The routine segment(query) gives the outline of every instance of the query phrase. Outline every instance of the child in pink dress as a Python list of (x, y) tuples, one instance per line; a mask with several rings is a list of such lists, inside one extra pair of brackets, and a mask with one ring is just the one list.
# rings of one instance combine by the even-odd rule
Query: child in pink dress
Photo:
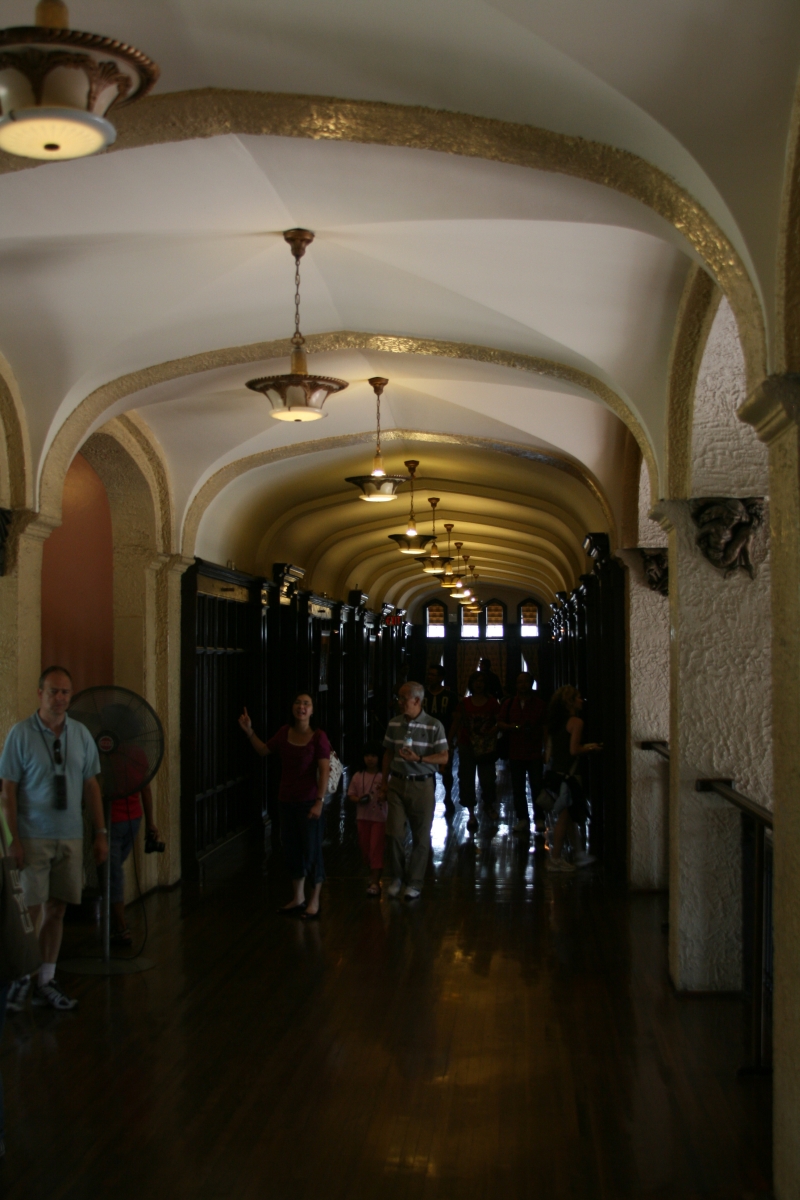
[(381, 893), (380, 881), (383, 867), (386, 825), (388, 813), (388, 802), (378, 797), (383, 775), (380, 770), (380, 750), (374, 746), (367, 746), (363, 752), (364, 769), (353, 776), (346, 796), (357, 803), (357, 826), (360, 848), (371, 873), (371, 880), (366, 894), (371, 897), (379, 897)]

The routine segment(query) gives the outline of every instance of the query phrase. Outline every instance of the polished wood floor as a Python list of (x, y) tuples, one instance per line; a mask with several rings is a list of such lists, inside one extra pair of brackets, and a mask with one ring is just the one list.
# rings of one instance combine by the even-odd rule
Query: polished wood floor
[[(514, 843), (504, 822), (470, 839), (460, 816), (449, 833), (438, 806), (435, 867), (422, 900), (412, 907), (366, 900), (351, 814), (330, 820), (323, 921), (309, 927), (274, 916), (287, 884), (277, 858), (264, 875), (257, 865), (233, 881), (152, 896), (146, 901), (155, 970), (121, 979), (61, 977), (81, 1005), (74, 1015), (35, 1010), (8, 1020), (0, 1057), (6, 1092), (8, 1150), (0, 1190), (9, 1200), (229, 1200), (372, 1200), (581, 1199), (763, 1196), (769, 1192), (769, 1081), (735, 1078), (743, 1056), (743, 1006), (735, 997), (678, 998), (666, 979), (665, 897), (615, 893), (593, 867), (574, 878), (546, 875), (543, 852)], [(90, 933), (73, 926), (67, 950), (74, 952)]]

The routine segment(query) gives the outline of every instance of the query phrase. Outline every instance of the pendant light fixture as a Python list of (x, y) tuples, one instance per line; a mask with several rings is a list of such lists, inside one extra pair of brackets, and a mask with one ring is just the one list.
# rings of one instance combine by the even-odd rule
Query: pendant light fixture
[(453, 595), (455, 590), (460, 590), (462, 586), (462, 581), (459, 570), (460, 556), (460, 550), (463, 544), (462, 542), (455, 542), (454, 544), (457, 552), (455, 573), (450, 567), (446, 568), (444, 575), (441, 582), (441, 586), (447, 588)]
[(328, 396), (348, 388), (348, 383), (337, 378), (309, 375), (304, 338), (300, 330), (300, 260), (315, 237), (312, 232), (304, 229), (290, 229), (283, 234), (295, 260), (295, 331), (291, 340), (292, 346), (290, 373), (286, 375), (259, 378), (248, 381), (246, 386), (265, 395), (272, 405), (271, 416), (279, 420), (299, 422), (320, 419), (327, 415), (322, 408)]
[(440, 555), (436, 539), (436, 508), (439, 502), (439, 497), (429, 497), (428, 501), (432, 510), (432, 543), (426, 556), (417, 559), (425, 573), (433, 575), (442, 573), (446, 566), (450, 562), (450, 558)]
[[(353, 484), (362, 490), (359, 499), (373, 502), (387, 502), (397, 498), (397, 490), (401, 484), (407, 481), (407, 476), (387, 474), (384, 467), (381, 450), (380, 406), (382, 393), (389, 381), (380, 377), (372, 377), (368, 381), (376, 395), (376, 452), (373, 459), (373, 468), (370, 475), (353, 477), (347, 477), (345, 481)], [(414, 462), (414, 468), (420, 464)]]
[(0, 29), (0, 149), (18, 156), (46, 160), (67, 160), (93, 155), (116, 141), (116, 131), (106, 115), (115, 106), (128, 105), (146, 94), (159, 78), (159, 68), (146, 55), (126, 44), (107, 37), (69, 29), (69, 11), (63, 0), (40, 0), (36, 8), (35, 25)]
[[(418, 460), (407, 460), (404, 465), (408, 468), (411, 487), (411, 501), (408, 525), (405, 533), (388, 535), (396, 543), (401, 553), (409, 555), (419, 555), (431, 540), (431, 535), (422, 535), (417, 531), (414, 507), (414, 487), (416, 470), (419, 465)], [(438, 504), (438, 497), (428, 503)]]
[(440, 583), (442, 587), (449, 588), (454, 586), (454, 579), (452, 567), (452, 562), (450, 542), (450, 537), (454, 527), (453, 523), (445, 523), (444, 527), (447, 532), (448, 538), (448, 550), (443, 572), (440, 577)]
[(463, 582), (463, 578), (466, 573), (466, 561), (469, 556), (465, 556), (464, 560), (465, 566), (463, 570), (458, 567), (461, 559), (460, 550), (464, 543), (455, 543), (457, 551), (457, 561), (455, 585), (451, 593), (452, 597), (459, 600), (465, 600), (469, 598), (469, 590)]

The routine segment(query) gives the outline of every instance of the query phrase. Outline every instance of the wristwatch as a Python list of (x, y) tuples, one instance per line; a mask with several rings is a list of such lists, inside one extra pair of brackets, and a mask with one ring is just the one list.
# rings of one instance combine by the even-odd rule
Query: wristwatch
[(108, 829), (106, 828), (95, 829), (95, 836), (100, 835), (108, 836)]

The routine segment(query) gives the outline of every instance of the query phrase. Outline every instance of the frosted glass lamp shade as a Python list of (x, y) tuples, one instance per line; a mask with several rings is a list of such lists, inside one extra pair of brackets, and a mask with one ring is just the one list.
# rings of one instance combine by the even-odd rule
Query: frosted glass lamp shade
[(159, 77), (158, 67), (140, 51), (112, 39), (68, 29), (32, 26), (0, 29), (0, 149), (15, 155), (43, 160), (80, 158), (96, 153), (116, 141), (116, 131), (106, 115), (114, 107), (130, 103), (147, 93)]

